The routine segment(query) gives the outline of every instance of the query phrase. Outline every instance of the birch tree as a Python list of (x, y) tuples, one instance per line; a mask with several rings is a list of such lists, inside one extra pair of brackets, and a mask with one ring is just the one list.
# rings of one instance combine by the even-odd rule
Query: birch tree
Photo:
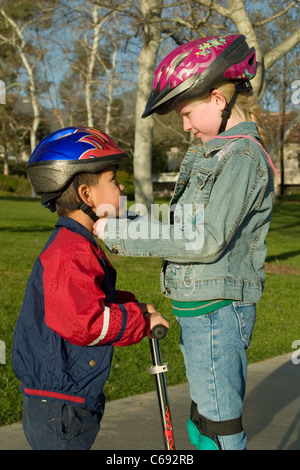
[(285, 2), (284, 7), (276, 11), (280, 2), (271, 2), (272, 13), (254, 25), (251, 21), (249, 14), (246, 8), (246, 4), (245, 0), (227, 0), (227, 7), (222, 3), (209, 0), (197, 0), (197, 3), (213, 10), (224, 18), (232, 21), (236, 27), (239, 33), (243, 34), (247, 37), (247, 41), (250, 47), (255, 46), (256, 52), (257, 60), (261, 66), (258, 69), (257, 74), (252, 83), (255, 92), (261, 97), (264, 93), (265, 85), (264, 70), (268, 70), (272, 65), (299, 43), (300, 39), (300, 28), (296, 27), (292, 30), (289, 36), (278, 45), (274, 47), (271, 46), (267, 52), (263, 54), (261, 45), (258, 39), (257, 32), (258, 28), (273, 22), (284, 15), (289, 11), (299, 5), (298, 1)]
[[(24, 1), (21, 5), (13, 5), (9, 2), (2, 2), (0, 10), (0, 17), (5, 26), (5, 34), (3, 28), (0, 37), (0, 45), (13, 47), (20, 58), (25, 72), (28, 78), (28, 92), (32, 107), (33, 114), (30, 132), (30, 142), (31, 152), (36, 147), (37, 139), (37, 132), (40, 122), (40, 111), (38, 93), (38, 76), (37, 69), (45, 51), (34, 47), (31, 33), (34, 29), (38, 30), (43, 22), (48, 27), (47, 23), (51, 17), (53, 11), (53, 7), (48, 8), (47, 1), (44, 4), (31, 6), (31, 2)], [(47, 7), (45, 11), (42, 6)], [(50, 2), (54, 6), (55, 2)]]
[(137, 89), (136, 112), (135, 124), (134, 165), (135, 199), (137, 203), (142, 203), (149, 209), (153, 199), (151, 159), (151, 148), (153, 128), (153, 117), (142, 120), (141, 117), (152, 88), (153, 78), (158, 50), (161, 39), (161, 13), (163, 5), (163, 0), (140, 0), (141, 18), (141, 23), (143, 42), (138, 61), (139, 68)]
[[(8, 150), (8, 144), (12, 136), (11, 132), (10, 119), (15, 97), (11, 93), (11, 89), (17, 82), (17, 74), (20, 64), (19, 59), (16, 55), (14, 49), (10, 47), (2, 47), (0, 50), (0, 75), (1, 79), (0, 102), (0, 119), (2, 123), (0, 127), (0, 140), (3, 150), (3, 174), (7, 176), (9, 173)], [(2, 34), (2, 30), (0, 28), (0, 35)]]
[[(227, 28), (227, 33), (237, 31), (247, 37), (247, 41), (250, 47), (255, 46), (259, 68), (253, 84), (254, 90), (261, 99), (265, 89), (265, 76), (264, 71), (269, 69), (275, 63), (299, 43), (300, 37), (300, 28), (294, 23), (289, 36), (272, 48), (271, 42), (268, 43), (269, 49), (262, 51), (257, 32), (260, 26), (271, 24), (291, 10), (297, 8), (299, 2), (292, 1), (280, 8), (276, 2), (270, 2), (269, 8), (271, 12), (268, 16), (264, 17), (256, 24), (252, 23), (249, 12), (246, 8), (246, 0), (227, 0), (227, 2), (218, 2), (210, 0), (186, 0), (177, 5), (181, 12), (178, 16), (164, 16), (164, 27), (158, 19), (158, 13), (154, 18), (155, 6), (160, 13), (165, 2), (154, 2), (151, 6), (151, 1), (141, 0), (139, 5), (144, 8), (144, 19), (149, 18), (143, 29), (143, 43), (139, 60), (138, 100), (137, 104), (135, 148), (134, 158), (135, 192), (137, 201), (150, 204), (152, 197), (150, 178), (151, 172), (151, 145), (152, 123), (146, 123), (151, 117), (142, 121), (140, 117), (147, 99), (151, 93), (154, 67), (155, 55), (160, 41), (159, 37), (163, 29), (179, 44), (184, 32), (189, 34), (189, 38), (184, 41), (194, 39), (196, 35), (201, 37), (222, 32)], [(151, 43), (149, 37), (153, 38)], [(225, 20), (228, 23), (224, 26)]]
[[(101, 38), (101, 30), (106, 22), (114, 13), (110, 11), (103, 13), (103, 12), (98, 5), (91, 2), (87, 2), (92, 6), (92, 10), (85, 8), (83, 9), (91, 16), (92, 34), (91, 41), (89, 41), (86, 33), (81, 41), (81, 43), (87, 52), (87, 64), (85, 76), (85, 98), (87, 114), (87, 122), (89, 127), (94, 127), (94, 119), (92, 106), (93, 96), (93, 86), (96, 80), (95, 77), (97, 69), (97, 63), (107, 74), (111, 66), (107, 56), (103, 57), (99, 51), (99, 45)], [(99, 66), (98, 68), (98, 74), (99, 72)]]
[[(118, 9), (112, 4), (108, 5), (108, 2), (95, 2), (90, 0), (86, 2), (75, 2), (72, 6), (75, 20), (70, 28), (74, 38), (69, 48), (64, 51), (65, 57), (69, 64), (69, 70), (62, 85), (61, 90), (64, 100), (69, 97), (72, 101), (72, 95), (80, 99), (80, 94), (85, 103), (87, 125), (91, 127), (96, 126), (99, 113), (98, 97), (101, 89), (101, 111), (106, 111), (106, 116), (101, 128), (109, 134), (112, 118), (114, 81), (117, 56), (120, 46), (119, 40), (122, 35), (122, 26), (118, 21), (117, 15)], [(76, 93), (74, 88), (76, 83)]]

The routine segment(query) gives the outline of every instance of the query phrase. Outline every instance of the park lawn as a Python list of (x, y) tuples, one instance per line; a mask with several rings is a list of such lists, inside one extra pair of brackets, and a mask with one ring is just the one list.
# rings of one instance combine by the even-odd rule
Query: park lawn
[[(0, 425), (20, 421), (22, 411), (22, 402), (18, 381), (13, 373), (10, 362), (10, 354), (14, 327), (22, 301), (28, 277), (34, 262), (53, 229), (57, 216), (42, 208), (38, 200), (1, 197), (0, 202), (0, 277), (0, 340), (5, 342), (7, 359), (5, 365), (0, 365)], [(257, 321), (251, 345), (248, 351), (249, 362), (255, 362), (284, 353), (292, 352), (291, 346), (294, 340), (300, 340), (299, 321), (298, 322), (300, 299), (299, 285), (300, 275), (300, 204), (289, 202), (278, 202), (275, 206), (272, 224), (268, 237), (267, 276), (265, 293), (257, 308)], [(168, 385), (174, 385), (186, 381), (184, 365), (178, 344), (179, 329), (171, 312), (170, 301), (160, 294), (159, 275), (161, 263), (160, 259), (118, 257), (107, 253), (118, 272), (117, 288), (134, 292), (139, 300), (153, 303), (170, 320), (171, 328), (166, 340), (161, 341), (162, 359), (170, 364), (167, 379)], [(151, 359), (148, 340), (146, 337), (140, 344), (123, 348), (116, 347), (110, 377), (106, 387), (107, 400), (112, 400), (153, 390), (155, 386), (153, 377), (148, 374), (147, 369), (151, 364)]]

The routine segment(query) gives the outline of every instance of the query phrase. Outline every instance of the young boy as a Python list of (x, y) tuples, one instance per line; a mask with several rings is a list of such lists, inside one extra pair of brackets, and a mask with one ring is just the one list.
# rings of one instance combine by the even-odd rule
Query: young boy
[(109, 205), (116, 216), (120, 216), (119, 199), (124, 189), (116, 179), (116, 165), (127, 156), (106, 133), (89, 128), (74, 127), (56, 131), (47, 137), (37, 146), (27, 165), (27, 173), (35, 192), (42, 195), (42, 203), (60, 216), (55, 229), (35, 263), (29, 279), (22, 307), (15, 327), (12, 357), (12, 365), (16, 376), (20, 379), (23, 396), (23, 426), (26, 437), (33, 449), (90, 449), (99, 431), (105, 400), (103, 389), (109, 375), (114, 346), (127, 346), (141, 341), (155, 325), (162, 324), (168, 328), (169, 324), (152, 305), (138, 302), (132, 293), (115, 290), (116, 273), (92, 234), (93, 225), (97, 217), (95, 213), (99, 207)]

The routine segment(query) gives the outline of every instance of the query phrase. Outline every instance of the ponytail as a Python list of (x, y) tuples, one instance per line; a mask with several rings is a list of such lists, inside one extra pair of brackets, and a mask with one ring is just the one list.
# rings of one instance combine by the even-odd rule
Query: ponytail
[[(262, 145), (266, 148), (268, 143), (265, 130), (262, 123), (261, 116), (261, 108), (256, 95), (252, 92), (251, 94), (247, 93), (239, 93), (235, 103), (232, 110), (232, 114), (233, 112), (239, 120), (248, 122), (251, 121), (256, 123)], [(235, 87), (233, 83), (226, 82), (215, 86), (215, 89), (219, 90), (224, 96), (227, 102), (229, 102), (235, 90)]]

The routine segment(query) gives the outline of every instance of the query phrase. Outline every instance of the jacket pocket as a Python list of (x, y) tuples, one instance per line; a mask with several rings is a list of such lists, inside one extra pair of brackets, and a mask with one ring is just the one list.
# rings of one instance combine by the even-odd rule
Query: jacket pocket
[(245, 344), (246, 350), (250, 346), (253, 330), (255, 325), (256, 317), (256, 304), (254, 303), (244, 302), (234, 302), (233, 305), (239, 326), (241, 338)]
[(109, 345), (105, 345), (96, 347), (83, 346), (83, 347), (71, 345), (72, 351), (69, 351), (68, 362), (66, 366), (66, 371), (68, 374), (76, 384), (80, 384), (89, 380), (94, 376), (98, 375), (105, 370), (109, 371), (111, 360), (112, 358), (113, 346)]
[[(208, 204), (211, 192), (215, 179), (215, 173), (209, 170), (201, 169), (198, 173), (196, 178), (197, 184), (197, 192), (196, 190), (198, 202), (203, 203), (205, 207)], [(199, 197), (199, 193), (200, 195), (200, 200)]]

